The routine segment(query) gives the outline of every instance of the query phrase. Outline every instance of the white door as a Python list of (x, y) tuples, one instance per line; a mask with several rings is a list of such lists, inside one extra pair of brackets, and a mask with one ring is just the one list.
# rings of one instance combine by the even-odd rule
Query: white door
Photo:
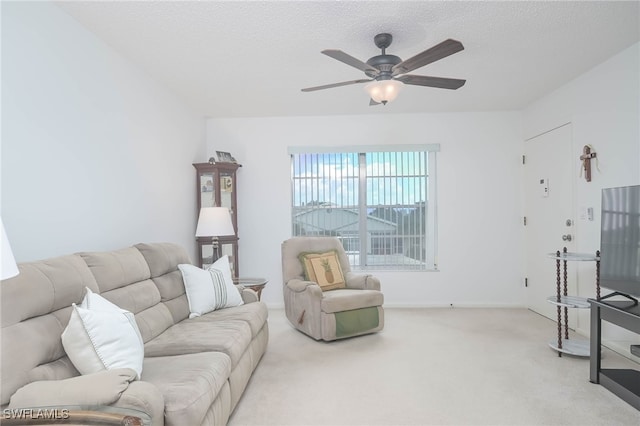
[[(571, 123), (525, 141), (525, 187), (525, 213), (526, 217), (525, 236), (525, 263), (527, 282), (526, 292), (528, 307), (534, 311), (552, 319), (557, 320), (556, 306), (547, 302), (547, 298), (556, 294), (556, 261), (547, 255), (552, 252), (562, 251), (565, 246), (569, 252), (573, 252), (575, 221), (572, 184), (575, 176), (574, 162), (572, 158), (572, 132)], [(567, 262), (568, 295), (576, 295), (577, 287), (576, 279), (577, 275), (575, 262)], [(575, 329), (576, 319), (575, 310), (569, 308), (569, 326)], [(561, 280), (564, 281), (561, 261)]]

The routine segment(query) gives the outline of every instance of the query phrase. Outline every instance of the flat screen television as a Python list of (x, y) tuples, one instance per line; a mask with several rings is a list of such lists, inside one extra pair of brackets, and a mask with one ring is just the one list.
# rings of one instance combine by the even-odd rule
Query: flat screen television
[(601, 260), (600, 264), (601, 272), (601, 286), (626, 295), (640, 297), (640, 185), (602, 189), (601, 226)]

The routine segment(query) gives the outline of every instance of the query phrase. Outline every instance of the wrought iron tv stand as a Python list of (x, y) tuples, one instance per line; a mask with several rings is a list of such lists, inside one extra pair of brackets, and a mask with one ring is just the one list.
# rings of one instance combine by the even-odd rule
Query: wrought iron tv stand
[[(640, 371), (633, 369), (601, 369), (601, 326), (602, 320), (612, 323), (636, 333), (640, 335), (640, 307), (636, 298), (616, 292), (598, 299), (589, 299), (591, 310), (590, 348), (591, 352), (590, 365), (590, 379), (592, 383), (600, 384), (640, 411)], [(629, 300), (607, 300), (613, 296), (623, 296)]]

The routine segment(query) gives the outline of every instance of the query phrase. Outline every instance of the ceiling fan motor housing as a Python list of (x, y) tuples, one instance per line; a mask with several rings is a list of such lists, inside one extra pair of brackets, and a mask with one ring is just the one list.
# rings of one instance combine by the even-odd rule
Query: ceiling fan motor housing
[(403, 61), (398, 56), (386, 54), (386, 48), (390, 46), (393, 40), (392, 34), (386, 33), (379, 33), (374, 38), (374, 42), (376, 46), (382, 50), (382, 54), (370, 58), (366, 63), (371, 66), (378, 69), (380, 73), (374, 73), (370, 71), (365, 71), (365, 74), (369, 77), (376, 79), (377, 81), (384, 80), (388, 80), (392, 78), (392, 67), (397, 64), (401, 63)]
[(365, 63), (381, 71), (377, 76), (373, 73), (369, 71), (365, 71), (366, 75), (372, 78), (376, 78), (378, 80), (384, 80), (392, 78), (392, 67), (402, 62), (401, 58), (397, 56), (393, 55), (381, 54), (383, 55), (378, 55), (371, 58)]

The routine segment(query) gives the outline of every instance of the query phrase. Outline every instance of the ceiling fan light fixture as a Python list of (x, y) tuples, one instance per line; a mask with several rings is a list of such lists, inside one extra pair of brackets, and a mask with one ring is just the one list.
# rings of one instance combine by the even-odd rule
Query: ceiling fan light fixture
[(394, 101), (405, 84), (397, 80), (390, 79), (388, 80), (381, 80), (372, 82), (366, 85), (365, 89), (370, 96), (375, 102), (384, 104)]

